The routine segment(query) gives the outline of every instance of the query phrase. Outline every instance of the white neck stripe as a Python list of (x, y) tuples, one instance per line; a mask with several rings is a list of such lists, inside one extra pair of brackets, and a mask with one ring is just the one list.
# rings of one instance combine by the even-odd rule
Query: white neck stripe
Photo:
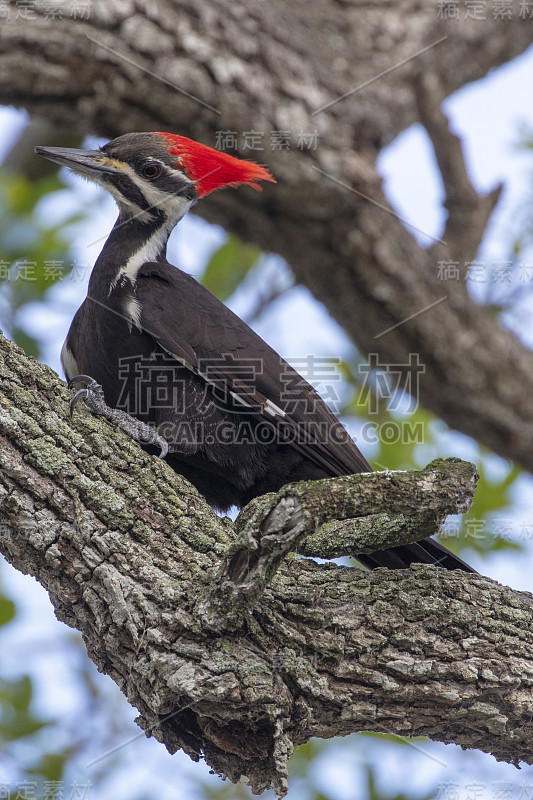
[(122, 277), (128, 279), (133, 286), (136, 281), (138, 272), (144, 263), (154, 261), (164, 248), (170, 232), (174, 226), (174, 221), (166, 221), (163, 225), (156, 230), (151, 236), (137, 251), (132, 254), (124, 265), (119, 268), (116, 276), (110, 284), (109, 295)]

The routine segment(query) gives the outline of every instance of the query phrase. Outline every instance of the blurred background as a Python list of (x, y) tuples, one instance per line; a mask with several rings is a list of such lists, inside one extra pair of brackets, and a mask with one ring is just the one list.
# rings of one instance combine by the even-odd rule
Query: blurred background
[[(370, 368), (334, 321), (305, 288), (295, 285), (285, 262), (242, 242), (191, 214), (175, 229), (169, 244), (169, 260), (192, 274), (249, 323), (314, 384), (343, 421), (374, 468), (419, 468), (437, 456), (456, 456), (475, 462), (481, 477), (472, 510), (462, 518), (449, 518), (443, 541), (481, 572), (517, 589), (533, 591), (533, 478), (448, 427), (416, 404), (416, 386), (409, 396), (378, 363)], [(50, 800), (123, 800), (226, 800), (250, 797), (245, 785), (232, 786), (181, 753), (170, 757), (159, 743), (147, 739), (134, 722), (135, 714), (110, 678), (99, 674), (88, 659), (80, 636), (56, 620), (44, 588), (0, 562), (0, 798)], [(62, 375), (58, 354), (73, 316), (84, 297), (91, 268), (117, 215), (112, 199), (101, 190), (65, 172), (51, 173), (31, 151), (35, 132), (43, 124), (14, 109), (0, 109), (0, 328), (26, 350)], [(468, 168), (476, 190), (486, 193), (502, 181), (504, 191), (467, 280), (471, 293), (530, 347), (533, 339), (533, 51), (527, 53), (449, 98), (444, 105), (454, 130), (462, 139)], [(289, 800), (437, 798), (441, 800), (533, 800), (533, 766), (518, 770), (480, 753), (426, 741), (364, 734), (328, 741), (312, 740), (292, 757)], [(444, 226), (443, 191), (429, 140), (421, 126), (412, 126), (380, 154), (379, 167), (390, 202), (422, 246), (429, 246)], [(78, 146), (99, 147), (104, 141), (90, 138)], [(77, 146), (64, 138), (47, 144)]]

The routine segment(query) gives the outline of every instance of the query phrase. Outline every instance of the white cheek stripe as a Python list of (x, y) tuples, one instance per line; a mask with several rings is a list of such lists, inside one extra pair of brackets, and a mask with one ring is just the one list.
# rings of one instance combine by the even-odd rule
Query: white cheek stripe
[[(169, 193), (159, 189), (151, 182), (137, 174), (130, 165), (123, 163), (123, 171), (141, 193), (150, 209), (142, 209), (135, 203), (123, 195), (119, 190), (115, 190), (111, 183), (106, 187), (113, 195), (118, 205), (127, 209), (135, 210), (134, 216), (142, 221), (147, 221), (151, 219), (150, 208), (162, 209), (166, 213), (167, 219), (174, 219), (174, 226), (187, 212), (192, 203), (181, 195)], [(172, 176), (172, 171), (163, 163), (157, 159), (152, 159), (157, 162), (168, 175)], [(181, 171), (180, 178), (192, 186), (193, 182)]]
[[(151, 208), (163, 209), (167, 219), (138, 250), (130, 256), (126, 264), (120, 266), (114, 279), (110, 284), (109, 293), (113, 290), (121, 279), (127, 278), (134, 287), (138, 272), (144, 263), (154, 261), (161, 252), (171, 231), (183, 216), (187, 213), (193, 202), (178, 194), (172, 195), (158, 189), (153, 184), (137, 175), (131, 167), (125, 164), (123, 170), (141, 193)], [(148, 221), (152, 218), (149, 211), (141, 209), (134, 203), (126, 198), (118, 191), (113, 191), (112, 186), (106, 186), (107, 190), (111, 192), (120, 209), (130, 212), (134, 211), (134, 217), (142, 222)], [(171, 172), (165, 164), (161, 165), (167, 172)]]

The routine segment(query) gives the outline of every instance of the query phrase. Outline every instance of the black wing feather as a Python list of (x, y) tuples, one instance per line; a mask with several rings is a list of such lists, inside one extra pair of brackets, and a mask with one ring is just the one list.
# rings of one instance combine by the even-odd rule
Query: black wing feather
[[(313, 388), (259, 336), (244, 322), (192, 277), (165, 262), (145, 263), (137, 276), (136, 294), (141, 306), (141, 326), (163, 348), (195, 371), (207, 376), (211, 382), (222, 384), (246, 401), (253, 411), (276, 426), (281, 436), (288, 438), (296, 449), (333, 476), (371, 470), (370, 466), (335, 416)], [(242, 364), (246, 370), (254, 362), (261, 366), (250, 378), (244, 380), (238, 368)], [(268, 401), (281, 409), (286, 416), (268, 414)], [(309, 422), (327, 437), (313, 435)], [(186, 303), (174, 302), (180, 296), (186, 297)], [(287, 387), (292, 390), (287, 398)], [(335, 437), (326, 434), (335, 431)]]
[[(138, 274), (136, 292), (141, 308), (141, 327), (163, 348), (200, 375), (207, 368), (210, 380), (225, 384), (243, 398), (256, 413), (276, 426), (281, 435), (289, 434), (294, 448), (331, 476), (371, 471), (370, 466), (334, 415), (313, 388), (245, 323), (208, 291), (187, 274), (165, 262), (145, 263)], [(433, 539), (429, 538), (417, 543), (356, 557), (367, 567), (405, 568), (414, 562), (440, 564), (447, 568), (475, 572), (472, 568)], [(246, 380), (227, 367), (241, 363), (245, 364), (259, 357), (263, 370), (255, 375), (253, 380)], [(306, 423), (311, 418), (315, 422), (324, 424), (325, 430), (335, 430), (336, 437), (318, 441), (306, 432)], [(268, 400), (285, 412), (285, 416), (271, 417), (266, 410)], [(299, 400), (296, 409), (292, 407), (285, 394), (287, 383), (293, 387), (290, 401)], [(180, 295), (187, 299), (184, 303), (175, 302)]]

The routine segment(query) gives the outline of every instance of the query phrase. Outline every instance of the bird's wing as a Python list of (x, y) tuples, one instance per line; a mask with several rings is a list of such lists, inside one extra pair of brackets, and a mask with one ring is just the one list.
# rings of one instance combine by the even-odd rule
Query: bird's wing
[(228, 406), (244, 408), (272, 424), (279, 432), (281, 441), (288, 441), (308, 458), (334, 476), (372, 470), (341, 424), (313, 388), (245, 323), (213, 295), (190, 276), (166, 262), (145, 263), (137, 275), (136, 294), (141, 310), (141, 327), (166, 351), (213, 386), (216, 394)]

